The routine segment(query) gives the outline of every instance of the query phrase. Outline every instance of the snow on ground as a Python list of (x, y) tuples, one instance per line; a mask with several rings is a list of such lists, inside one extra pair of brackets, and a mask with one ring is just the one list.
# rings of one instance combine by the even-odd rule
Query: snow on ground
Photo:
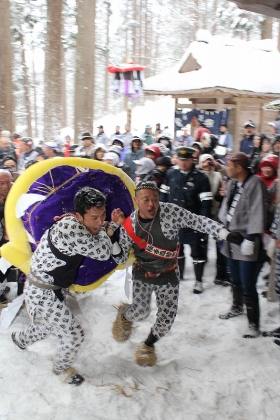
[[(227, 309), (231, 301), (229, 288), (214, 285), (214, 241), (211, 239), (209, 259), (205, 272), (205, 292), (199, 296), (192, 293), (194, 277), (190, 256), (188, 260), (187, 271), (188, 280), (181, 282), (178, 315), (170, 333), (156, 344), (158, 363), (152, 368), (143, 368), (134, 363), (134, 353), (137, 347), (146, 337), (155, 319), (156, 307), (153, 300), (152, 312), (146, 320), (136, 323), (132, 338), (126, 343), (116, 343), (111, 336), (111, 327), (116, 315), (115, 306), (126, 299), (124, 292), (125, 271), (118, 271), (99, 288), (89, 293), (76, 295), (80, 309), (74, 304), (75, 300), (71, 297), (69, 303), (82, 322), (87, 334), (84, 349), (76, 363), (77, 370), (86, 377), (86, 382), (76, 388), (62, 382), (50, 372), (57, 339), (51, 336), (23, 351), (17, 348), (10, 339), (11, 331), (18, 331), (27, 324), (28, 318), (24, 306), (8, 330), (0, 329), (1, 344), (0, 349), (0, 420), (118, 420), (122, 419), (161, 420), (246, 420), (279, 419), (280, 401), (280, 368), (279, 359), (280, 351), (271, 338), (243, 339), (242, 335), (247, 323), (245, 316), (226, 321), (218, 319), (218, 314)], [(278, 325), (277, 304), (261, 299), (262, 327), (272, 329)], [(260, 291), (266, 288), (260, 275), (259, 284)], [(11, 289), (10, 298), (14, 298), (15, 288)]]

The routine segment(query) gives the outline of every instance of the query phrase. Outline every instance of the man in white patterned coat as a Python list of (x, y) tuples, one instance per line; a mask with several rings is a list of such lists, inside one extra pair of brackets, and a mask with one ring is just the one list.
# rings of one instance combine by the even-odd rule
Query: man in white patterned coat
[[(98, 190), (88, 187), (84, 187), (75, 195), (75, 214), (66, 214), (60, 217), (43, 235), (31, 259), (31, 267), (27, 277), (25, 290), (27, 311), (33, 322), (24, 331), (12, 333), (12, 339), (19, 348), (25, 349), (30, 345), (44, 338), (51, 332), (59, 339), (59, 343), (54, 360), (53, 370), (62, 380), (74, 385), (80, 385), (84, 380), (83, 376), (76, 372), (72, 365), (84, 339), (83, 329), (69, 309), (62, 293), (62, 289), (69, 288), (76, 278), (77, 272), (85, 257), (103, 261), (108, 260), (117, 245), (113, 245), (103, 226), (106, 214), (105, 205), (106, 197)], [(119, 208), (112, 211), (113, 219), (118, 223), (118, 214), (123, 214)], [(113, 229), (117, 226), (111, 223), (108, 228)]]
[(206, 217), (197, 215), (171, 203), (159, 203), (159, 190), (154, 182), (148, 181), (142, 181), (135, 187), (135, 201), (138, 207), (124, 222), (120, 229), (119, 244), (122, 253), (112, 256), (118, 264), (125, 262), (132, 247), (136, 258), (132, 268), (133, 290), (133, 301), (131, 305), (124, 303), (118, 307), (118, 313), (112, 328), (113, 337), (120, 342), (126, 341), (131, 335), (133, 321), (139, 321), (144, 319), (149, 315), (152, 291), (156, 294), (157, 313), (156, 320), (146, 340), (136, 351), (136, 362), (142, 366), (151, 366), (155, 364), (157, 359), (155, 351), (154, 344), (169, 331), (175, 319), (177, 312), (179, 289), (179, 272), (177, 259), (179, 242), (178, 241), (178, 232), (183, 227), (189, 227), (202, 233), (211, 234), (219, 240), (223, 239), (231, 242), (238, 243), (243, 239), (238, 232), (229, 233), (222, 225)]

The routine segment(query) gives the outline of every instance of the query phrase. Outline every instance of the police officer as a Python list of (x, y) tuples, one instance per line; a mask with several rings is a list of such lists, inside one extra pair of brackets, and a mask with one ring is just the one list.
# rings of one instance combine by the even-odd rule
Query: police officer
[[(196, 151), (194, 148), (182, 146), (176, 150), (178, 158), (177, 166), (168, 171), (160, 189), (160, 201), (165, 202), (173, 203), (178, 205), (193, 213), (211, 218), (212, 195), (209, 180), (205, 174), (195, 168), (193, 155)], [(202, 279), (204, 267), (207, 257), (207, 235), (196, 232), (189, 228), (182, 228), (179, 232), (180, 249), (178, 259), (178, 263), (180, 271), (180, 278), (183, 279), (185, 263), (184, 248), (184, 244), (189, 244), (191, 248), (191, 256), (193, 260), (196, 281), (193, 292), (197, 294), (202, 293)]]

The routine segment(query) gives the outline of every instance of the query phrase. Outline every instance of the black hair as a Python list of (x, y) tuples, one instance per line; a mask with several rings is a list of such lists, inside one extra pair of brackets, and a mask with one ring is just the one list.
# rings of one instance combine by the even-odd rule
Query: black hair
[(17, 163), (17, 160), (14, 156), (8, 155), (4, 157), (2, 163), (3, 165), (5, 161), (10, 160), (15, 161), (13, 162)]
[(30, 160), (28, 161), (27, 161), (25, 165), (25, 169), (26, 169), (36, 163), (38, 163), (38, 161), (36, 160)]
[(92, 208), (96, 207), (98, 208), (104, 206), (106, 201), (106, 196), (98, 190), (90, 187), (83, 187), (82, 189), (77, 192), (75, 196), (74, 201), (75, 212), (79, 213), (83, 217), (86, 212), (86, 211)]

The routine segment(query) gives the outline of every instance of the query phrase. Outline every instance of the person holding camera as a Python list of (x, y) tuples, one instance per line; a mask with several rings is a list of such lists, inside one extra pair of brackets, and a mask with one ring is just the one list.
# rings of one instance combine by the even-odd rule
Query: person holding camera
[[(199, 159), (198, 168), (205, 173), (209, 180), (210, 185), (213, 196), (211, 211), (211, 217), (213, 220), (218, 221), (218, 213), (220, 206), (222, 200), (217, 198), (218, 196), (220, 199), (220, 189), (224, 183), (223, 178), (221, 172), (216, 171), (216, 166), (219, 165), (211, 154), (205, 154), (200, 155)], [(215, 284), (225, 286), (230, 286), (230, 281), (227, 268), (227, 264), (226, 257), (220, 253), (220, 249), (221, 251), (222, 242), (216, 242), (216, 275), (214, 281)]]

